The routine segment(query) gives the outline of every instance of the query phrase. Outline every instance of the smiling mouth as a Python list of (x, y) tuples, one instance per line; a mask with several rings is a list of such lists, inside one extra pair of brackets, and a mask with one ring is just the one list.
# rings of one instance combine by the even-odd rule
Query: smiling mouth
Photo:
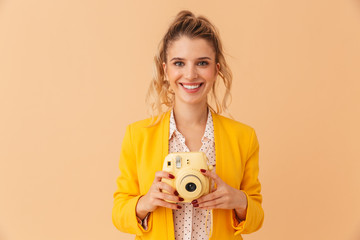
[(183, 87), (189, 90), (197, 89), (198, 88), (203, 85), (203, 83), (197, 84), (188, 85), (186, 84), (180, 83)]

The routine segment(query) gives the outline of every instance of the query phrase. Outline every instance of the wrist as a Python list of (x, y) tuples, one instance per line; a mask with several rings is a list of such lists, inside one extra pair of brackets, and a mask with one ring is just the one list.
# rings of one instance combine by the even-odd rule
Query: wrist
[(248, 206), (247, 198), (246, 194), (242, 191), (240, 189), (241, 198), (240, 196), (239, 206), (234, 209), (235, 213), (238, 218), (238, 219), (242, 221), (246, 219), (247, 206)]
[(138, 201), (136, 207), (136, 215), (139, 219), (143, 220), (149, 212), (148, 210), (143, 207), (144, 206), (143, 202), (144, 200), (143, 196), (141, 196)]

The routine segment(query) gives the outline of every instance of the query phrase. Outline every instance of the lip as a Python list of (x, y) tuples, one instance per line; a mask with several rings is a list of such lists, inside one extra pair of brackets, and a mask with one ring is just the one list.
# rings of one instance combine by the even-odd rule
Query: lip
[[(182, 82), (178, 83), (181, 85), (182, 89), (188, 93), (195, 93), (199, 91), (201, 89), (204, 84), (203, 82), (193, 83), (180, 83)], [(188, 89), (184, 87), (184, 85), (189, 86), (201, 85), (197, 88), (193, 89)]]
[(195, 85), (199, 85), (203, 83), (203, 82), (190, 83), (180, 82), (180, 84), (185, 85), (189, 85), (190, 86)]

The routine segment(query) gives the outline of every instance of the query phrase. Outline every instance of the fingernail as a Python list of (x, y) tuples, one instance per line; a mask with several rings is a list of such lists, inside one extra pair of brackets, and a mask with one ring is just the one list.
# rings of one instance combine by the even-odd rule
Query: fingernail
[(183, 208), (179, 205), (177, 205), (177, 208), (179, 209)]
[(195, 204), (197, 203), (197, 200), (194, 200), (190, 203)]
[(169, 178), (174, 179), (176, 177), (174, 175), (170, 174), (169, 173)]
[(200, 205), (196, 203), (197, 204), (193, 204), (193, 207), (198, 207)]
[(174, 193), (177, 197), (179, 194), (176, 190)]
[(204, 169), (200, 169), (201, 172), (204, 173), (207, 171)]
[(184, 199), (180, 197), (179, 196), (179, 201), (184, 201)]

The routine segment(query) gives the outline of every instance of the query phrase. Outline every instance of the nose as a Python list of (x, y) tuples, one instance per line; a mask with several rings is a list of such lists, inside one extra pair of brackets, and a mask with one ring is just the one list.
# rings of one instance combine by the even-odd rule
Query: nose
[(188, 66), (186, 69), (185, 77), (190, 80), (195, 79), (198, 77), (197, 70), (195, 66)]

